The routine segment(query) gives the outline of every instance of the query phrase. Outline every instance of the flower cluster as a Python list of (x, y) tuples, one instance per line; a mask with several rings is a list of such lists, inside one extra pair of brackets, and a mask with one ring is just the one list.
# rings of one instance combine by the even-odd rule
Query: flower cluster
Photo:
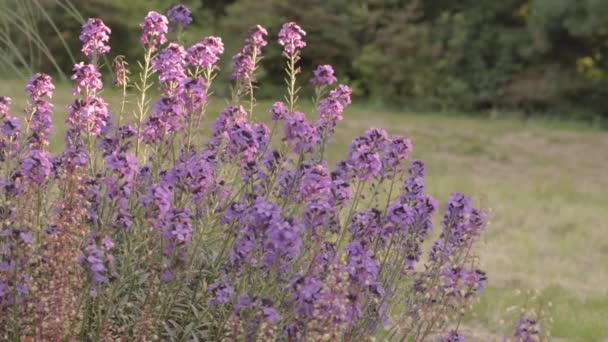
[(245, 41), (245, 43), (241, 51), (234, 56), (232, 60), (232, 65), (234, 70), (230, 77), (231, 79), (246, 83), (250, 81), (255, 81), (253, 75), (257, 63), (261, 57), (261, 48), (267, 45), (266, 37), (268, 33), (266, 29), (259, 25), (257, 25), (250, 30), (250, 36)]
[(158, 54), (152, 61), (152, 69), (158, 72), (161, 85), (165, 93), (169, 94), (173, 94), (181, 81), (186, 78), (186, 73), (185, 69), (186, 65), (186, 51), (180, 44), (172, 43), (158, 53)]
[(81, 63), (75, 65), (73, 69), (73, 76), (70, 78), (76, 82), (76, 86), (73, 91), (73, 95), (80, 94), (83, 88), (88, 92), (93, 92), (102, 89), (103, 85), (101, 79), (101, 74), (93, 64), (84, 64), (84, 62), (79, 62)]
[(84, 251), (79, 257), (77, 261), (90, 272), (90, 280), (92, 284), (90, 288), (90, 293), (93, 297), (97, 296), (97, 286), (103, 284), (108, 283), (112, 277), (115, 277), (115, 260), (114, 256), (108, 253), (115, 247), (114, 243), (108, 236), (104, 236), (98, 244), (98, 237), (96, 233), (92, 232)]
[[(457, 327), (450, 326), (451, 318), (458, 318), (487, 285), (487, 275), (476, 267), (473, 246), (486, 227), (486, 213), (474, 207), (472, 199), (457, 192), (450, 198), (437, 240), (428, 242), (438, 204), (425, 187), (426, 167), (422, 161), (409, 159), (413, 149), (410, 139), (373, 127), (352, 141), (345, 158), (331, 165), (324, 152), (351, 101), (351, 88), (339, 84), (331, 65), (318, 66), (311, 81), (316, 91), (316, 118), (298, 108), (296, 82), (305, 32), (294, 22), (283, 24), (277, 38), (288, 61), (287, 100), (267, 106), (263, 120), (255, 121), (253, 88), (254, 72), (267, 41), (267, 29), (255, 25), (233, 62), (236, 92), (212, 123), (204, 118), (223, 45), (219, 37), (207, 37), (186, 49), (168, 35), (168, 24), (184, 29), (192, 20), (190, 10), (181, 4), (169, 9), (168, 18), (150, 11), (140, 26), (146, 55), (136, 88), (141, 92), (132, 124), (114, 123), (109, 105), (103, 98), (102, 67), (96, 57), (108, 51), (109, 29), (97, 18), (86, 22), (81, 37), (87, 61), (73, 66), (74, 100), (69, 107), (64, 151), (55, 156), (46, 149), (51, 128), (53, 84), (49, 75), (35, 74), (25, 88), (29, 96), (24, 126), (10, 113), (12, 100), (1, 96), (0, 187), (0, 331), (12, 339), (60, 340), (78, 338), (112, 340), (141, 338), (197, 340), (371, 340), (380, 330), (402, 339), (423, 340), (432, 336), (444, 341), (463, 341)], [(124, 105), (130, 84), (123, 59), (116, 59), (116, 85), (122, 88)], [(539, 334), (532, 320), (520, 321), (516, 337)], [(153, 100), (147, 90), (157, 85), (162, 95)], [(240, 99), (247, 93), (249, 109)], [(431, 246), (428, 258), (423, 258), (427, 246)], [(87, 288), (89, 298), (77, 292)]]
[(278, 35), (279, 39), (278, 41), (281, 46), (283, 46), (283, 54), (288, 58), (298, 55), (300, 49), (304, 48), (306, 44), (303, 38), (307, 33), (299, 27), (295, 22), (284, 23)]
[(88, 57), (101, 55), (110, 51), (110, 46), (107, 44), (110, 38), (111, 30), (105, 25), (101, 19), (95, 18), (89, 18), (82, 28), (82, 32), (79, 37), (83, 44), (82, 51)]
[(159, 45), (161, 45), (167, 42), (166, 34), (168, 33), (168, 26), (169, 22), (167, 18), (163, 15), (159, 13), (154, 11), (150, 11), (147, 15), (144, 20), (139, 26), (143, 29), (143, 33), (140, 39), (140, 42), (148, 47), (150, 51), (155, 51)]
[(192, 66), (206, 69), (209, 68), (213, 68), (219, 60), (224, 51), (224, 46), (220, 37), (209, 36), (187, 49), (187, 62)]
[(181, 4), (179, 4), (172, 7), (168, 10), (167, 15), (169, 23), (182, 27), (188, 26), (192, 22), (192, 18), (190, 9), (185, 6)]
[(49, 144), (49, 135), (52, 129), (52, 121), (51, 117), (53, 110), (53, 105), (48, 101), (52, 98), (55, 87), (52, 82), (52, 78), (45, 74), (37, 73), (28, 82), (25, 89), (29, 96), (29, 103), (26, 112), (29, 116), (27, 119), (30, 131), (25, 133), (29, 133), (28, 142), (32, 148), (42, 149)]
[(21, 132), (21, 123), (18, 117), (10, 115), (10, 108), (12, 103), (12, 99), (8, 97), (0, 97), (0, 130), (3, 135), (0, 139), (0, 161), (6, 160), (11, 154), (17, 152), (19, 147), (19, 140)]
[(338, 81), (334, 74), (334, 68), (330, 65), (318, 65), (313, 72), (314, 76), (311, 80), (311, 84), (318, 86), (328, 86)]

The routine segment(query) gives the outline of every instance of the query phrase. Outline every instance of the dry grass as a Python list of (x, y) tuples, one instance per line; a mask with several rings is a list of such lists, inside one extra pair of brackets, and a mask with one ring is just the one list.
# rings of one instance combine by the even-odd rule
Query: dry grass
[[(444, 202), (452, 191), (469, 192), (483, 207), (491, 209), (491, 225), (478, 251), (483, 268), (489, 272), (490, 286), (468, 321), (469, 326), (482, 327), (485, 332), (472, 340), (487, 340), (511, 332), (512, 326), (498, 324), (503, 319), (512, 319), (513, 315), (507, 313), (507, 308), (522, 302), (521, 297), (513, 295), (514, 289), (539, 289), (544, 300), (553, 302), (552, 316), (555, 322), (551, 332), (558, 340), (587, 341), (600, 341), (608, 339), (608, 197), (608, 132), (573, 124), (507, 119), (472, 118), (459, 115), (391, 112), (355, 106), (348, 110), (337, 132), (336, 141), (329, 153), (334, 160), (345, 154), (349, 140), (371, 126), (382, 127), (395, 134), (401, 134), (413, 138), (415, 150), (414, 157), (427, 161), (430, 192)], [(70, 100), (68, 88), (62, 86), (56, 97), (57, 123), (60, 129), (52, 143), (56, 149), (61, 143), (61, 122), (65, 116), (65, 106)], [(11, 81), (0, 83), (0, 94), (15, 97), (17, 107), (25, 101), (21, 93), (22, 85)], [(258, 116), (262, 116), (270, 104), (262, 102), (258, 107)], [(110, 103), (119, 102), (118, 95), (110, 91), (107, 95)], [(221, 106), (221, 100), (216, 100), (215, 111)]]

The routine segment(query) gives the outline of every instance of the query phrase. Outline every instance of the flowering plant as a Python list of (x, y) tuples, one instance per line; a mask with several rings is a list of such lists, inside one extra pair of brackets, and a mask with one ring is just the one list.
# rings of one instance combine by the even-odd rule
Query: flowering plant
[[(449, 199), (439, 235), (426, 257), (422, 247), (433, 228), (432, 217), (438, 210), (438, 202), (425, 191), (425, 163), (409, 159), (413, 147), (410, 140), (373, 127), (352, 142), (344, 159), (330, 167), (324, 154), (351, 99), (351, 89), (344, 84), (330, 89), (337, 80), (331, 65), (320, 65), (314, 72), (316, 116), (298, 111), (298, 77), (305, 32), (294, 22), (284, 24), (278, 35), (286, 61), (287, 89), (284, 102), (276, 102), (267, 112), (270, 124), (254, 120), (265, 112), (256, 113), (255, 76), (266, 42), (267, 30), (259, 25), (252, 28), (242, 50), (233, 57), (233, 96), (214, 122), (206, 123), (205, 114), (224, 47), (220, 37), (207, 37), (187, 48), (169, 39), (170, 23), (182, 29), (191, 22), (190, 11), (181, 5), (170, 10), (169, 17), (151, 11), (141, 24), (145, 54), (137, 82), (131, 82), (124, 58), (116, 59), (114, 84), (123, 90), (122, 106), (112, 112), (102, 96), (100, 57), (109, 51), (110, 29), (99, 19), (89, 19), (80, 37), (88, 60), (74, 66), (75, 100), (69, 107), (64, 151), (54, 156), (48, 150), (54, 87), (50, 76), (36, 73), (25, 87), (30, 99), (23, 120), (10, 114), (11, 99), (0, 96), (0, 119), (2, 123), (0, 196), (0, 328), (2, 339), (28, 337), (44, 340), (100, 340), (145, 338), (187, 340), (360, 340), (379, 335), (394, 339), (460, 341), (459, 324), (465, 310), (488, 282), (485, 273), (477, 268), (472, 246), (486, 227), (486, 213), (473, 207), (470, 197), (457, 193)], [(125, 106), (128, 86), (139, 90), (131, 119)], [(157, 85), (161, 97), (151, 102), (151, 88)], [(204, 124), (212, 127), (209, 138), (200, 134)]]

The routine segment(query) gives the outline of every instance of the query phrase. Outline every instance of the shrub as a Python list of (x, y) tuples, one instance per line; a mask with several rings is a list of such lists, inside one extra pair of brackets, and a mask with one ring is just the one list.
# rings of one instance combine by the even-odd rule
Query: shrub
[[(11, 99), (0, 97), (2, 190), (1, 205), (0, 329), (3, 339), (76, 340), (144, 339), (209, 340), (362, 340), (377, 335), (418, 340), (446, 335), (445, 341), (460, 341), (458, 327), (464, 311), (488, 282), (485, 273), (477, 268), (471, 246), (486, 227), (486, 213), (472, 207), (470, 197), (456, 193), (448, 201), (440, 235), (425, 258), (422, 245), (428, 239), (439, 204), (425, 190), (425, 164), (418, 160), (408, 161), (413, 147), (409, 139), (372, 127), (349, 145), (347, 157), (330, 169), (324, 155), (350, 98), (350, 87), (338, 85), (331, 66), (319, 66), (314, 73), (317, 115), (314, 121), (298, 110), (298, 64), (307, 34), (293, 22), (284, 24), (278, 35), (286, 63), (287, 89), (284, 102), (276, 102), (266, 115), (255, 111), (256, 69), (267, 44), (265, 27), (254, 26), (241, 51), (233, 57), (232, 98), (213, 123), (210, 137), (200, 136), (224, 44), (219, 37), (207, 37), (187, 49), (179, 44), (179, 35), (190, 20), (187, 8), (173, 11), (174, 23), (158, 12), (150, 12), (141, 25), (145, 55), (137, 82), (131, 82), (123, 59), (115, 60), (115, 84), (127, 96), (128, 86), (139, 89), (134, 116), (128, 120), (124, 105), (111, 111), (103, 97), (99, 58), (109, 51), (109, 28), (99, 19), (87, 20), (80, 35), (87, 60), (73, 66), (75, 100), (69, 107), (64, 151), (52, 157), (48, 150), (54, 87), (50, 76), (36, 73), (25, 87), (30, 99), (23, 120), (10, 114)], [(153, 103), (150, 97), (155, 83), (161, 94)], [(270, 127), (257, 118), (270, 115)]]

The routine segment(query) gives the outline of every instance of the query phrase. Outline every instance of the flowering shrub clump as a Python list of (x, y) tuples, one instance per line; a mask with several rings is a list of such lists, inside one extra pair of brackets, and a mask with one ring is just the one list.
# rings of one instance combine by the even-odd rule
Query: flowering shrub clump
[[(260, 110), (255, 103), (256, 71), (269, 35), (265, 27), (255, 26), (233, 60), (233, 92), (228, 104), (212, 122), (204, 117), (224, 47), (220, 37), (206, 37), (189, 47), (168, 41), (169, 24), (183, 28), (192, 21), (189, 9), (178, 5), (169, 11), (169, 17), (150, 11), (141, 24), (145, 54), (137, 82), (131, 83), (124, 59), (117, 59), (115, 84), (123, 89), (134, 86), (138, 91), (132, 116), (123, 108), (110, 108), (103, 98), (100, 56), (108, 52), (109, 29), (98, 19), (89, 19), (81, 35), (86, 60), (75, 65), (73, 72), (75, 101), (69, 106), (64, 150), (52, 156), (47, 146), (51, 127), (53, 84), (49, 75), (35, 74), (25, 87), (30, 99), (22, 117), (12, 115), (10, 98), (0, 97), (1, 140), (0, 217), (0, 331), (3, 339), (72, 340), (155, 339), (170, 340), (365, 340), (377, 335), (390, 339), (462, 341), (458, 328), (463, 314), (487, 283), (486, 274), (477, 268), (472, 247), (486, 227), (487, 217), (465, 194), (454, 193), (446, 204), (445, 216), (428, 254), (423, 247), (434, 229), (432, 217), (439, 211), (438, 202), (425, 191), (426, 164), (409, 158), (414, 148), (410, 140), (373, 127), (351, 142), (344, 159), (330, 166), (324, 154), (351, 100), (351, 89), (344, 84), (331, 88), (337, 79), (331, 66), (322, 64), (314, 72), (316, 113), (305, 113), (298, 109), (298, 62), (306, 45), (304, 30), (294, 23), (284, 24), (278, 35), (286, 62), (287, 88), (284, 101)], [(517, 337), (535, 333), (539, 329), (528, 320), (519, 323)], [(161, 97), (150, 100), (151, 87), (157, 87)], [(207, 138), (201, 133), (205, 125), (213, 130)]]

